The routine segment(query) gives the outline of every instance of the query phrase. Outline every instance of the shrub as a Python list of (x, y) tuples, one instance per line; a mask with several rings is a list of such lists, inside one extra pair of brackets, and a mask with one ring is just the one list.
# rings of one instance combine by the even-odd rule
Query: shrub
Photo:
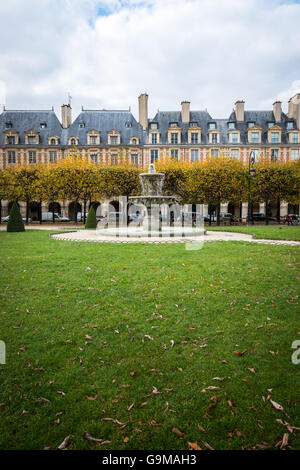
[(97, 227), (97, 223), (96, 214), (93, 206), (92, 204), (89, 210), (87, 218), (85, 224), (85, 229), (94, 229)]
[(19, 208), (16, 202), (14, 202), (12, 207), (10, 211), (9, 218), (7, 226), (7, 232), (20, 232), (25, 231), (25, 227), (21, 215)]

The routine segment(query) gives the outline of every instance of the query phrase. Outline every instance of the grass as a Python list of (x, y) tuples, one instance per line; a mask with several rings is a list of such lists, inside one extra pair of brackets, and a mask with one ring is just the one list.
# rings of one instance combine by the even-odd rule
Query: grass
[[(183, 244), (155, 245), (131, 244), (126, 245), (65, 242), (49, 239), (46, 231), (27, 231), (23, 233), (0, 233), (1, 277), (0, 337), (7, 345), (6, 365), (0, 365), (0, 449), (42, 449), (46, 446), (54, 449), (69, 435), (68, 449), (189, 449), (189, 441), (205, 448), (204, 441), (216, 449), (243, 449), (260, 445), (273, 447), (287, 430), (278, 420), (300, 427), (299, 410), (299, 365), (291, 364), (292, 342), (299, 338), (299, 251), (298, 247), (258, 245), (244, 242), (208, 243), (200, 251), (187, 251)], [(289, 447), (300, 449), (299, 430), (289, 434)], [(103, 446), (83, 438), (84, 430), (94, 437), (112, 441)], [(270, 400), (283, 405), (284, 411), (275, 410)], [(127, 424), (124, 428), (116, 422), (101, 419), (112, 418)], [(181, 431), (181, 436), (173, 432), (173, 427)], [(161, 393), (152, 395), (154, 386)]]
[(270, 225), (269, 226), (263, 225), (256, 225), (252, 226), (231, 226), (209, 227), (210, 226), (204, 227), (208, 230), (221, 231), (231, 231), (243, 233), (248, 233), (253, 234), (255, 238), (263, 239), (286, 240), (291, 240), (300, 241), (300, 226)]

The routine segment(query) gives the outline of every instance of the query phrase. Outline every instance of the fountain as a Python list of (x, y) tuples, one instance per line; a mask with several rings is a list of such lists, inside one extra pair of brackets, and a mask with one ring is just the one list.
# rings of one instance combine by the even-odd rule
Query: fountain
[(108, 228), (97, 227), (97, 234), (105, 236), (118, 237), (132, 237), (137, 238), (160, 237), (179, 237), (183, 239), (186, 237), (195, 237), (204, 235), (205, 231), (203, 227), (203, 218), (201, 219), (202, 226), (198, 227), (193, 227), (192, 223), (188, 223), (188, 219), (183, 222), (182, 213), (182, 209), (174, 196), (167, 196), (163, 195), (163, 185), (165, 177), (165, 173), (156, 172), (154, 164), (150, 164), (149, 169), (147, 173), (141, 173), (139, 177), (141, 182), (142, 192), (140, 196), (132, 196), (128, 198), (128, 206), (143, 215), (142, 225), (137, 226), (127, 225), (127, 217), (125, 217), (126, 223), (107, 227)]

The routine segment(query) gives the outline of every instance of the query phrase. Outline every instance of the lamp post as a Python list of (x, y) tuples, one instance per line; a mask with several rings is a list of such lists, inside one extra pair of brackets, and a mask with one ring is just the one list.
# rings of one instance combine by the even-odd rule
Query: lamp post
[(251, 177), (253, 177), (254, 176), (256, 171), (254, 167), (255, 159), (255, 152), (252, 150), (250, 153), (249, 160), (248, 179), (248, 208), (247, 221), (247, 225), (250, 226), (251, 224)]

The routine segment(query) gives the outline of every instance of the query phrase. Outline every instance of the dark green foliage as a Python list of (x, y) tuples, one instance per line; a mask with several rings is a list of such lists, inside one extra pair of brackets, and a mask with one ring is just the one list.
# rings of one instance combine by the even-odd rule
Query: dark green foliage
[(25, 231), (25, 227), (21, 215), (19, 208), (16, 202), (14, 202), (12, 207), (10, 211), (9, 218), (7, 226), (7, 232), (21, 232)]
[(85, 224), (85, 229), (94, 229), (97, 227), (97, 223), (96, 214), (93, 206), (92, 204), (89, 210), (87, 218)]

